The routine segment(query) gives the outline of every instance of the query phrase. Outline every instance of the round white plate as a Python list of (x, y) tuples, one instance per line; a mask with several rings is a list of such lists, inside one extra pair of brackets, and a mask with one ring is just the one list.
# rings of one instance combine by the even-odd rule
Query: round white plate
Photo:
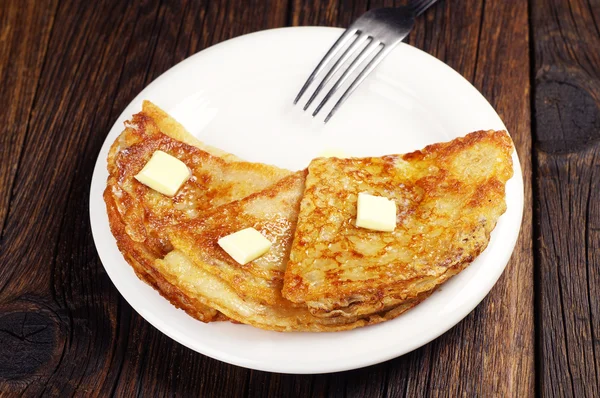
[(143, 100), (151, 100), (171, 114), (201, 140), (251, 161), (258, 161), (292, 169), (302, 169), (322, 150), (330, 148), (342, 150), (354, 157), (408, 152), (435, 142), (446, 141), (479, 129), (506, 129), (498, 115), (480, 93), (455, 71), (430, 55), (406, 44), (399, 45), (365, 81), (326, 126), (319, 117), (314, 119), (291, 103), (309, 73), (342, 31), (336, 28), (304, 27), (263, 31), (227, 41), (203, 51), (176, 65), (145, 88), (123, 112), (111, 130), (99, 154), (91, 184), (90, 203), (91, 226), (98, 253), (111, 280), (133, 308), (160, 331), (193, 350), (228, 363), (255, 369), (286, 373), (321, 373), (346, 370), (374, 364), (405, 354), (436, 338), (464, 318), (488, 293), (503, 271), (515, 245), (521, 223), (523, 204), (523, 180), (517, 155), (513, 155), (515, 175), (506, 186), (507, 211), (499, 220), (488, 247), (471, 266), (447, 283), (427, 300), (398, 318), (378, 325), (345, 332), (325, 333), (278, 333), (226, 322), (203, 324), (174, 307), (151, 288), (139, 280), (121, 255), (111, 234), (102, 194), (107, 178), (106, 159), (109, 146), (123, 130), (123, 122), (139, 111)]

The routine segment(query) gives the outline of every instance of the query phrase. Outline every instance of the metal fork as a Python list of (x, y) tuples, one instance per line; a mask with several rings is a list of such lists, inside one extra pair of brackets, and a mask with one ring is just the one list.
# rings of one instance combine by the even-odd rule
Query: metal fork
[(318, 75), (323, 72), (339, 51), (347, 44), (354, 39), (345, 51), (329, 70), (309, 99), (303, 109), (307, 109), (338, 70), (355, 55), (359, 48), (364, 47), (325, 96), (312, 113), (313, 117), (317, 115), (330, 98), (334, 95), (353, 72), (371, 55), (372, 58), (340, 98), (326, 117), (324, 121), (326, 123), (373, 69), (391, 52), (393, 48), (407, 36), (413, 28), (415, 19), (438, 0), (413, 0), (410, 5), (394, 8), (383, 8), (370, 10), (357, 19), (339, 38), (322, 59), (304, 84), (294, 101), (296, 105), (300, 99)]

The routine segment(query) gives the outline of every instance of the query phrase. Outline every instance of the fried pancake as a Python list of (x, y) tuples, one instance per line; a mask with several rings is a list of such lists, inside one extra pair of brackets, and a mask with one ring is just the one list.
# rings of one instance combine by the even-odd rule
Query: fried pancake
[(161, 132), (174, 139), (185, 143), (195, 147), (227, 161), (243, 161), (243, 160), (232, 154), (226, 152), (218, 148), (205, 144), (192, 135), (179, 123), (167, 113), (150, 101), (143, 101), (142, 113), (149, 117), (155, 123)]
[[(147, 249), (159, 257), (165, 256), (172, 248), (165, 234), (166, 227), (184, 220), (197, 218), (204, 212), (210, 209), (243, 197), (263, 189), (290, 173), (289, 171), (258, 163), (227, 161), (189, 144), (172, 138), (161, 131), (152, 117), (142, 112), (133, 116), (132, 121), (127, 123), (124, 131), (112, 146), (108, 158), (109, 176), (106, 189), (112, 195), (125, 224), (127, 233), (133, 241), (145, 243)], [(174, 197), (168, 197), (137, 181), (134, 177), (145, 165), (156, 150), (161, 150), (183, 161), (192, 172), (192, 177), (185, 183)]]
[(290, 304), (271, 306), (240, 296), (225, 282), (191, 261), (187, 256), (175, 249), (162, 260), (157, 260), (156, 265), (157, 270), (171, 283), (176, 286), (189, 299), (196, 300), (208, 306), (216, 308), (235, 321), (268, 330), (287, 332), (294, 331), (329, 332), (347, 330), (383, 322), (395, 318), (416, 305), (429, 296), (432, 292), (426, 292), (420, 296), (406, 301), (400, 305), (373, 315), (357, 318), (321, 318), (313, 316), (306, 308), (295, 307)]
[(128, 235), (125, 230), (125, 225), (115, 203), (113, 196), (105, 191), (104, 196), (107, 207), (111, 230), (125, 259), (132, 267), (139, 278), (151, 286), (167, 299), (175, 306), (184, 310), (190, 315), (199, 320), (205, 322), (215, 321), (221, 318), (226, 319), (216, 310), (191, 297), (186, 296), (177, 286), (170, 283), (155, 268), (155, 262), (158, 258), (145, 247), (143, 243), (133, 241)]
[[(267, 165), (239, 161), (235, 156), (204, 144), (186, 132), (182, 126), (153, 104), (145, 101), (141, 112), (133, 116), (132, 120), (125, 123), (125, 130), (112, 145), (108, 158), (109, 176), (104, 194), (111, 230), (117, 241), (119, 249), (140, 278), (151, 285), (176, 306), (184, 309), (200, 320), (207, 321), (214, 320), (218, 312), (188, 298), (171, 285), (153, 268), (155, 260), (167, 254), (172, 248), (165, 231), (167, 226), (173, 227), (181, 221), (197, 218), (213, 207), (247, 196), (272, 184), (291, 172)], [(173, 198), (167, 197), (138, 182), (134, 177), (146, 163), (154, 152), (159, 149), (179, 158), (191, 169), (192, 176)]]
[[(283, 279), (295, 228), (304, 187), (306, 172), (301, 171), (283, 179), (272, 186), (260, 192), (218, 208), (198, 219), (182, 223), (170, 231), (169, 237), (176, 250), (168, 254), (164, 260), (157, 260), (155, 267), (168, 282), (179, 287), (186, 296), (197, 300), (205, 305), (215, 308), (233, 320), (269, 330), (286, 331), (328, 331), (345, 330), (376, 323), (398, 316), (428, 296), (429, 292), (397, 305), (384, 308), (375, 313), (353, 318), (340, 317), (320, 318), (311, 314), (305, 306), (297, 306), (282, 297)], [(237, 264), (217, 243), (220, 238), (247, 227), (252, 227), (259, 231), (273, 243), (267, 254), (244, 265)]]
[[(446, 143), (435, 144), (410, 154), (358, 159), (317, 158), (311, 162), (284, 282), (282, 296), (299, 305), (306, 305), (316, 317), (356, 317), (377, 312), (412, 299), (435, 288), (466, 267), (487, 247), (491, 232), (505, 209), (505, 185), (512, 175), (512, 142), (507, 133), (500, 131), (479, 131)], [(379, 232), (355, 227), (357, 195), (361, 192), (393, 199), (397, 206), (397, 219), (395, 232)]]

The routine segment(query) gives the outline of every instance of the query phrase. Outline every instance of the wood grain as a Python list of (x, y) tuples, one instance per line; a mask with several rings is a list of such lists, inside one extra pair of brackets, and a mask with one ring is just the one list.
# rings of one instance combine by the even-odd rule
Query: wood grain
[(497, 395), (502, 396), (534, 396), (535, 372), (534, 374), (533, 263), (532, 224), (533, 220), (532, 201), (531, 127), (529, 59), (529, 36), (527, 7), (522, 1), (519, 6), (509, 2), (489, 2), (484, 2), (484, 16), (481, 29), (476, 68), (474, 76), (474, 84), (496, 109), (512, 136), (521, 165), (524, 183), (524, 208), (520, 234), (512, 256), (503, 275), (484, 302), (482, 325), (485, 330), (485, 339), (482, 345), (482, 369), (493, 369), (492, 373), (484, 370), (484, 379), (488, 382), (481, 390), (483, 396)]
[(211, 45), (250, 32), (289, 25), (347, 26), (368, 8), (406, 4), (400, 0), (226, 0), (212, 1), (176, 0), (27, 1), (7, 0), (0, 2), (0, 114), (4, 129), (0, 135), (0, 396), (152, 396), (263, 397), (534, 396), (600, 396), (600, 203), (596, 200), (600, 189), (600, 6), (597, 0), (463, 1), (441, 0), (420, 18), (407, 41), (447, 63), (475, 85), (499, 112), (515, 142), (525, 180), (525, 209), (520, 238), (507, 269), (490, 294), (468, 317), (441, 337), (403, 357), (363, 369), (324, 375), (287, 375), (248, 370), (219, 362), (187, 349), (154, 329), (123, 300), (104, 272), (94, 248), (88, 220), (88, 193), (94, 162), (106, 134), (122, 110), (150, 82), (184, 58)]
[(600, 310), (599, 306), (600, 288), (600, 210), (598, 199), (600, 188), (600, 9), (599, 2), (580, 0), (566, 2), (547, 0), (534, 0), (532, 4), (532, 21), (535, 49), (535, 128), (536, 142), (534, 157), (536, 163), (537, 217), (539, 221), (536, 236), (538, 243), (537, 268), (537, 324), (539, 339), (539, 382), (542, 395), (550, 397), (596, 397), (600, 395)]
[[(53, 26), (58, 1), (49, 1), (40, 6), (33, 0), (25, 1), (13, 0), (0, 2), (0, 82), (0, 118), (4, 129), (0, 137), (0, 196), (0, 238), (3, 234), (13, 185), (28, 128), (32, 106), (38, 87), (38, 81), (45, 59), (48, 39)], [(26, 20), (30, 24), (22, 24)]]

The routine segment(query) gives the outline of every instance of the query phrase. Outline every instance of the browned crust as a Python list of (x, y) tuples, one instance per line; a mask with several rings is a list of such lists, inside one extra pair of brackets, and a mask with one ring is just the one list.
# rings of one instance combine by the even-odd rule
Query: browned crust
[[(189, 181), (187, 185), (193, 185), (202, 198), (195, 203), (199, 205), (197, 217), (213, 206), (239, 198), (271, 184), (291, 172), (271, 166), (240, 161), (235, 156), (204, 144), (188, 133), (185, 128), (154, 104), (144, 100), (142, 112), (134, 115), (131, 120), (125, 123), (125, 129), (111, 146), (107, 161), (109, 176), (104, 194), (111, 230), (124, 257), (140, 278), (154, 288), (177, 307), (183, 309), (195, 318), (207, 322), (224, 317), (215, 310), (196, 299), (187, 297), (174, 285), (168, 282), (154, 267), (154, 261), (162, 257), (172, 249), (166, 234), (166, 227), (178, 222), (183, 213), (174, 210), (181, 196), (184, 201), (187, 196), (182, 194), (172, 199), (153, 193), (150, 189), (136, 181), (133, 177), (144, 165), (155, 150), (160, 149), (186, 159), (189, 167), (198, 167), (199, 171), (194, 175), (195, 181)], [(210, 170), (203, 170), (204, 163), (218, 171), (256, 176), (256, 180), (251, 183), (238, 183), (234, 181), (224, 185), (217, 185), (220, 189), (205, 190), (212, 186)], [(144, 200), (156, 200), (161, 205), (155, 207)], [(128, 186), (129, 190), (122, 188)]]
[[(267, 188), (242, 199), (219, 207), (206, 213), (202, 218), (183, 223), (169, 230), (169, 237), (174, 246), (207, 272), (220, 278), (233, 288), (239, 296), (255, 300), (266, 305), (277, 305), (284, 300), (281, 295), (285, 265), (292, 240), (307, 170), (302, 170), (284, 178)], [(261, 263), (261, 259), (241, 265), (231, 258), (218, 244), (219, 239), (247, 227), (252, 227), (264, 233), (273, 244), (270, 252), (272, 260), (268, 268)], [(258, 201), (270, 200), (269, 214), (259, 217), (248, 214), (247, 208)], [(275, 252), (281, 254), (275, 258)]]
[[(302, 308), (295, 308), (288, 301), (262, 308), (250, 297), (241, 297), (233, 292), (232, 287), (213, 275), (201, 273), (200, 275), (190, 276), (189, 271), (193, 274), (203, 267), (192, 262), (184, 256), (184, 264), (180, 264), (176, 259), (174, 263), (177, 270), (181, 265), (185, 271), (181, 274), (176, 275), (169, 271), (169, 261), (163, 260), (157, 261), (157, 266), (164, 267), (163, 273), (167, 279), (186, 280), (180, 284), (185, 294), (189, 297), (198, 297), (203, 301), (230, 317), (233, 321), (250, 325), (263, 329), (284, 332), (298, 331), (315, 332), (330, 332), (347, 330), (379, 323), (395, 318), (427, 298), (434, 291), (428, 291), (412, 299), (407, 300), (397, 305), (387, 307), (375, 313), (357, 317), (339, 317), (321, 318), (313, 316), (306, 307)], [(220, 292), (215, 296), (210, 295), (206, 297), (202, 287), (197, 289), (204, 284), (195, 279), (199, 278)], [(237, 301), (243, 301), (243, 307), (256, 309), (251, 315), (242, 315), (238, 310)], [(233, 298), (222, 299), (223, 295), (228, 296), (233, 293)]]
[[(359, 316), (336, 316), (332, 314), (325, 318), (316, 317), (304, 306), (296, 306), (281, 296), (282, 278), (278, 271), (265, 272), (265, 268), (283, 269), (287, 260), (306, 174), (304, 170), (283, 179), (265, 190), (229, 204), (224, 205), (205, 215), (202, 220), (196, 220), (178, 225), (169, 236), (175, 247), (192, 265), (186, 267), (196, 268), (196, 272), (205, 272), (206, 276), (196, 276), (174, 275), (169, 271), (169, 262), (160, 261), (163, 273), (167, 278), (185, 280), (182, 286), (188, 296), (201, 297), (202, 301), (237, 321), (267, 330), (284, 331), (310, 331), (315, 332), (347, 330), (378, 323), (394, 318), (421, 301), (432, 292), (427, 292), (417, 297), (380, 308), (370, 313)], [(240, 266), (218, 246), (218, 239), (230, 233), (251, 226), (272, 234), (269, 238), (275, 247), (279, 247), (283, 250), (274, 249), (279, 254), (271, 258), (269, 268), (259, 261)], [(223, 294), (213, 295), (198, 289), (198, 285), (193, 278), (217, 278), (215, 282), (224, 284), (216, 289), (225, 293), (231, 296), (223, 299)], [(269, 215), (265, 218), (251, 215), (256, 201), (269, 207)], [(271, 218), (285, 221), (273, 230), (269, 231), (260, 227)], [(236, 299), (257, 310), (245, 315), (237, 310)], [(264, 304), (266, 313), (257, 308)], [(274, 198), (274, 203), (264, 201)]]
[(502, 148), (505, 153), (510, 154), (513, 152), (514, 148), (513, 142), (507, 132), (503, 130), (498, 131), (494, 130), (481, 130), (470, 133), (447, 142), (435, 143), (427, 146), (420, 150), (401, 155), (404, 160), (409, 161), (415, 161), (424, 160), (434, 155), (439, 160), (449, 159), (468, 148), (470, 148), (479, 143), (487, 141)]
[(176, 286), (170, 283), (154, 268), (153, 264), (156, 258), (143, 244), (132, 241), (125, 230), (125, 226), (122, 221), (113, 198), (110, 192), (110, 187), (106, 187), (104, 194), (104, 199), (106, 204), (111, 231), (116, 240), (117, 245), (126, 260), (132, 267), (138, 277), (156, 290), (176, 307), (182, 309), (191, 316), (203, 322), (208, 322), (222, 319), (222, 315), (219, 316), (218, 312), (214, 309), (201, 303), (199, 300), (189, 297)]
[[(299, 313), (297, 322), (286, 326), (275, 325), (246, 318), (236, 313), (234, 309), (211, 301), (184, 286), (179, 286), (175, 277), (161, 273), (154, 262), (164, 256), (170, 246), (150, 235), (133, 240), (112, 189), (123, 176), (123, 168), (118, 165), (117, 159), (124, 140), (130, 140), (126, 146), (140, 144), (143, 152), (146, 145), (152, 151), (164, 147), (212, 161), (227, 170), (237, 158), (216, 148), (205, 146), (194, 138), (187, 136), (185, 130), (162, 110), (150, 103), (144, 103), (144, 112), (134, 115), (132, 122), (137, 126), (135, 130), (126, 129), (111, 147), (108, 161), (109, 179), (104, 195), (111, 230), (124, 257), (140, 278), (151, 286), (174, 305), (200, 321), (207, 322), (231, 318), (232, 321), (246, 323), (263, 329), (281, 331), (340, 331), (380, 323), (396, 317), (423, 301), (442, 283), (465, 268), (488, 245), (489, 235), (495, 224), (485, 230), (485, 241), (474, 242), (465, 253), (444, 263), (445, 270), (418, 289), (410, 289), (410, 284), (419, 281), (418, 275), (401, 282), (393, 281), (375, 286), (369, 281), (351, 293), (362, 298), (358, 301), (346, 298), (337, 301), (332, 307), (324, 308), (318, 300), (310, 301), (307, 287), (302, 277), (292, 272), (285, 272), (285, 290), (296, 303), (307, 304), (310, 313), (283, 298), (280, 293), (281, 275), (275, 273), (270, 282), (277, 286), (276, 301), (268, 299), (263, 303), (293, 314)], [(409, 162), (427, 161), (431, 157), (442, 163), (452, 160), (454, 155), (493, 136), (494, 144), (502, 146), (507, 153), (512, 152), (512, 142), (504, 132), (480, 131), (450, 142), (431, 145), (419, 151), (404, 155), (383, 157), (384, 168), (399, 158)], [(228, 283), (239, 296), (251, 301), (267, 292), (241, 289), (244, 277), (224, 274), (214, 267), (207, 267), (211, 272)], [(494, 179), (480, 185), (470, 199), (469, 206), (474, 208), (483, 204), (490, 198), (489, 193), (504, 194), (504, 184)], [(220, 214), (242, 212), (241, 206), (246, 201), (239, 201), (202, 214), (210, 216), (223, 226), (234, 225), (226, 216), (219, 218)], [(251, 200), (257, 197), (273, 197), (298, 177), (297, 174), (259, 192), (254, 191), (247, 199)], [(260, 168), (259, 173), (281, 177), (289, 173), (264, 165), (240, 162), (238, 168)], [(420, 187), (426, 193), (434, 191), (443, 177), (422, 178)], [(210, 240), (209, 256), (217, 257), (223, 253), (213, 247), (225, 230), (221, 228), (211, 232), (217, 233)], [(144, 164), (143, 157), (125, 166), (130, 177)], [(186, 247), (188, 255), (198, 250), (203, 251), (201, 242), (207, 239), (206, 233), (200, 242), (192, 242), (199, 247)], [(176, 234), (180, 231), (167, 221), (162, 227)], [(205, 264), (205, 259), (194, 258), (195, 264)], [(162, 128), (171, 130), (170, 137), (161, 133)], [(332, 159), (331, 162), (345, 163), (352, 160)], [(253, 277), (258, 276), (261, 270), (250, 270)], [(146, 188), (139, 183), (136, 192)], [(145, 233), (146, 229), (143, 225), (138, 231)], [(142, 136), (135, 133), (139, 130), (143, 131)], [(461, 190), (460, 183), (454, 189)], [(306, 172), (300, 172), (303, 179)], [(340, 293), (345, 286), (339, 286)]]
[[(512, 175), (512, 141), (505, 131), (478, 131), (446, 143), (438, 143), (409, 154), (360, 159), (316, 159), (311, 163), (297, 229), (284, 281), (283, 296), (296, 303), (309, 305), (313, 314), (324, 317), (337, 316), (357, 316), (400, 303), (438, 286), (470, 264), (487, 246), (498, 217), (505, 211), (504, 188), (506, 182)], [(378, 189), (393, 196), (401, 183), (405, 186), (406, 195), (397, 199), (409, 203), (398, 217), (400, 226), (392, 236), (358, 229), (349, 223), (355, 218), (355, 205), (350, 207), (339, 230), (350, 234), (361, 242), (376, 240), (384, 248), (369, 257), (374, 258), (384, 256), (388, 247), (401, 237), (410, 238), (410, 230), (403, 231), (402, 218), (410, 218), (420, 210), (422, 197), (432, 201), (452, 195), (462, 200), (468, 190), (468, 201), (463, 209), (466, 217), (477, 218), (482, 207), (489, 215), (481, 226), (475, 222), (468, 224), (474, 229), (464, 229), (459, 248), (433, 263), (418, 268), (403, 262), (386, 263), (386, 274), (381, 273), (381, 265), (369, 266), (369, 258), (354, 250), (348, 241), (320, 241), (315, 231), (322, 231), (329, 226), (320, 222), (330, 216), (331, 206), (322, 204), (332, 199), (338, 203), (350, 203), (352, 195), (365, 189)], [(492, 147), (494, 152), (503, 154), (487, 163), (493, 164), (493, 176), (473, 188), (466, 177), (453, 177), (457, 167), (453, 162), (464, 162), (462, 167), (468, 175), (468, 166), (476, 159), (460, 158), (471, 154), (470, 149)], [(354, 281), (347, 278), (338, 261), (340, 251), (332, 252), (326, 247), (314, 257), (308, 254), (320, 245), (346, 245), (356, 264), (363, 262), (357, 269), (368, 278)], [(425, 171), (415, 171), (414, 181), (387, 178), (398, 174), (397, 168), (399, 159), (407, 164), (422, 164)], [(403, 248), (418, 248), (419, 257), (423, 259), (431, 247), (426, 247), (413, 240), (408, 240)], [(335, 178), (348, 178), (350, 187), (339, 189), (334, 186)], [(375, 185), (368, 183), (358, 186), (352, 181), (369, 181), (378, 174), (384, 177)], [(310, 180), (315, 168), (332, 180)], [(304, 277), (307, 271), (323, 272), (316, 281), (313, 274), (310, 284)], [(330, 268), (309, 268), (316, 261), (329, 261)], [(425, 217), (420, 225), (428, 223)], [(430, 167), (436, 170), (432, 173), (428, 171)], [(411, 238), (421, 239), (418, 234)]]
[[(175, 139), (163, 133), (150, 115), (141, 112), (134, 115), (131, 121), (127, 122), (125, 130), (115, 141), (111, 147), (108, 157), (108, 165), (109, 177), (107, 182), (115, 201), (129, 237), (138, 242), (144, 242), (146, 247), (158, 257), (162, 257), (172, 249), (164, 231), (180, 221), (189, 219), (185, 210), (194, 210), (197, 217), (217, 206), (236, 200), (263, 189), (291, 173), (288, 171), (264, 164), (245, 162), (228, 162), (201, 149)], [(175, 156), (186, 163), (192, 172), (192, 176), (174, 197), (170, 198), (160, 194), (137, 181), (134, 177), (144, 166), (156, 150), (161, 150)]]

